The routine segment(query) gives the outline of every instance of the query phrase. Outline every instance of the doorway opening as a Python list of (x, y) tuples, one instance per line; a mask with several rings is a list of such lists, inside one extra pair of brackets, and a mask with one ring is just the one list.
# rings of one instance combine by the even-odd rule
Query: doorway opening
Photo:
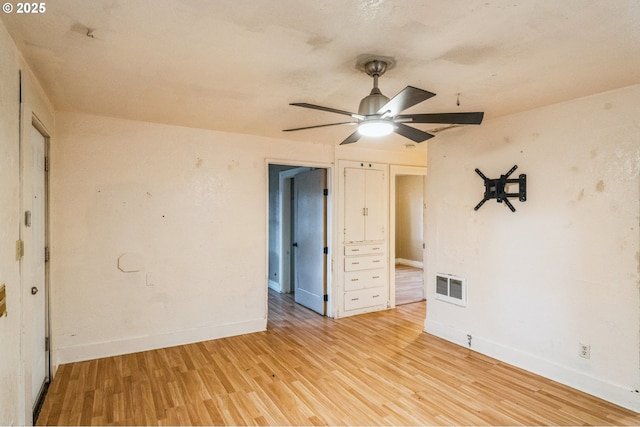
[[(288, 164), (284, 162), (268, 162), (268, 273), (267, 296), (289, 298), (296, 304), (307, 308), (323, 316), (331, 316), (331, 272), (329, 251), (331, 236), (331, 168), (327, 165), (297, 164)], [(279, 308), (288, 306), (279, 304)]]
[(390, 241), (390, 287), (392, 306), (400, 305), (425, 300), (426, 290), (424, 278), (424, 267), (425, 237), (424, 233), (425, 213), (424, 193), (426, 186), (426, 168), (399, 166), (391, 166), (390, 171), (391, 200), (390, 209), (391, 236)]

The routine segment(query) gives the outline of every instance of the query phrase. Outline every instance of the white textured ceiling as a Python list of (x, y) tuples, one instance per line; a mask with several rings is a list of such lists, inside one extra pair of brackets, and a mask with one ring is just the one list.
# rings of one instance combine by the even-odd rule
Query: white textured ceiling
[[(633, 84), (640, 83), (640, 0), (509, 0), (152, 0), (48, 0), (44, 14), (2, 14), (2, 20), (58, 110), (71, 111), (312, 142), (339, 144), (354, 128), (341, 126), (287, 133), (281, 129), (344, 121), (345, 116), (289, 106), (289, 102), (306, 102), (356, 112), (360, 99), (368, 94), (373, 81), (355, 66), (361, 55), (381, 55), (395, 59), (396, 65), (379, 79), (382, 92), (390, 98), (409, 84), (438, 94), (408, 111), (413, 112), (485, 111), (485, 120), (508, 114)], [(441, 125), (415, 125), (424, 130)], [(393, 141), (409, 142), (397, 136)]]

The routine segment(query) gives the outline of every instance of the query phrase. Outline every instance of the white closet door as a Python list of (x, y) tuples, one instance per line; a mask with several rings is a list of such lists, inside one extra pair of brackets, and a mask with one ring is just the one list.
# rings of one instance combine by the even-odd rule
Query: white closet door
[(365, 240), (384, 240), (386, 227), (386, 199), (387, 187), (386, 176), (385, 172), (380, 170), (371, 169), (365, 171), (366, 175), (365, 192), (366, 202)]
[(345, 177), (344, 184), (344, 242), (356, 242), (365, 240), (365, 223), (364, 219), (365, 211), (365, 170), (353, 168), (344, 168)]

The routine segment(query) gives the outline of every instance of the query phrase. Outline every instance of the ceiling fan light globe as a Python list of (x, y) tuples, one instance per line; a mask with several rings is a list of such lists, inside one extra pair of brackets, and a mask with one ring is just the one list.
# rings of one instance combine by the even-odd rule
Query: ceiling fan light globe
[(365, 136), (374, 137), (378, 137), (385, 136), (390, 134), (394, 131), (394, 127), (392, 123), (386, 120), (372, 119), (374, 120), (368, 120), (361, 122), (358, 126), (358, 131), (361, 135)]

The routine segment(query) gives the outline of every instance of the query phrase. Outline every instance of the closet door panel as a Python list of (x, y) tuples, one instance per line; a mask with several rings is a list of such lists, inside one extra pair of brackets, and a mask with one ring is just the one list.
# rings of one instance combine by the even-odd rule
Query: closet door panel
[(344, 203), (344, 238), (345, 242), (357, 242), (365, 240), (365, 224), (364, 220), (365, 206), (365, 170), (353, 168), (345, 168)]
[(387, 207), (385, 203), (387, 186), (385, 172), (380, 170), (366, 170), (365, 195), (366, 212), (365, 231), (365, 238), (370, 241), (377, 240), (384, 240), (386, 227), (386, 211)]

